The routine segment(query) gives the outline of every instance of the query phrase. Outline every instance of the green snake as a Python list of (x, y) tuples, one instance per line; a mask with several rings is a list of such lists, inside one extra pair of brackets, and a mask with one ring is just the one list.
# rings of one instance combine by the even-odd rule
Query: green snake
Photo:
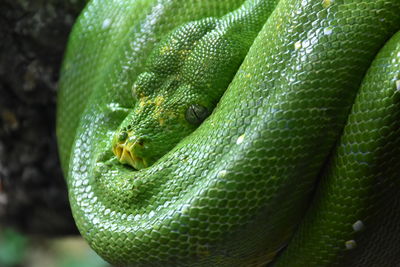
[(400, 199), (395, 197), (400, 187), (400, 32), (400, 0), (123, 0), (117, 1), (91, 0), (82, 12), (71, 33), (61, 73), (57, 115), (57, 132), (61, 162), (68, 186), (71, 207), (78, 229), (94, 250), (107, 261), (118, 266), (282, 266), (397, 266), (400, 262), (400, 230), (397, 224), (400, 212)]

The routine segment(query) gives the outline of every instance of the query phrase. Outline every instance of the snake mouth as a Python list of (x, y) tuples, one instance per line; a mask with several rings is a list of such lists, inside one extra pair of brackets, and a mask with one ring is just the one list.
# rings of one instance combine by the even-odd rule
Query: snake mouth
[(137, 170), (142, 169), (147, 167), (146, 161), (141, 157), (135, 155), (134, 151), (128, 147), (126, 143), (118, 143), (120, 144), (116, 144), (113, 148), (113, 151), (119, 162), (123, 164), (127, 164), (133, 167)]

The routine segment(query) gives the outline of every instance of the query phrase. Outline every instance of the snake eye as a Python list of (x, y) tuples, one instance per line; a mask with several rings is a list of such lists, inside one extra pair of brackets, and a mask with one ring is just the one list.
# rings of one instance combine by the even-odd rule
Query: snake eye
[(123, 131), (119, 133), (118, 137), (118, 141), (122, 142), (126, 140), (128, 136), (128, 133), (124, 131)]
[(201, 124), (209, 115), (210, 114), (207, 108), (201, 105), (195, 104), (191, 104), (186, 111), (185, 116), (186, 120), (191, 124), (196, 126)]

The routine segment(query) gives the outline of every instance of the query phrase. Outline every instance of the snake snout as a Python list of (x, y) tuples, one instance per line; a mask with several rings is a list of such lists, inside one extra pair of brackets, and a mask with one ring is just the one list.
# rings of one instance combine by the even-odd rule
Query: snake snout
[(141, 169), (148, 167), (146, 162), (142, 157), (138, 156), (138, 155), (143, 148), (144, 147), (143, 140), (139, 138), (132, 140), (132, 138), (130, 138), (131, 140), (128, 139), (122, 142), (121, 141), (117, 142), (113, 145), (113, 149), (112, 149), (115, 156), (116, 156), (120, 163), (125, 164), (127, 164), (133, 167), (138, 170)]

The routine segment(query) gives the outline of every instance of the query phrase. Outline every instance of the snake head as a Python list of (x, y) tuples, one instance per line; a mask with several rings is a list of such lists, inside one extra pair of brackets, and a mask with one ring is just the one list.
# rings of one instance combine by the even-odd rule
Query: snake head
[(153, 95), (142, 95), (129, 114), (122, 123), (114, 135), (112, 143), (112, 151), (120, 163), (129, 165), (139, 170), (150, 166), (170, 150), (185, 137), (195, 130), (209, 114), (210, 109), (203, 104), (192, 104), (195, 103), (202, 103), (200, 98), (191, 92), (190, 88), (183, 86), (171, 91), (170, 85), (163, 88), (166, 89)]
[(236, 49), (225, 51), (227, 42), (218, 33), (213, 31), (217, 25), (217, 20), (213, 18), (209, 18), (198, 21), (187, 23), (173, 31), (155, 47), (149, 57), (145, 71), (138, 75), (132, 86), (132, 96), (136, 102), (132, 110), (122, 123), (114, 136), (112, 150), (119, 161), (123, 164), (128, 164), (138, 170), (148, 167), (168, 152), (185, 137), (192, 133), (211, 113), (230, 82), (236, 70), (234, 66), (238, 66), (242, 59), (237, 62), (227, 60), (225, 55), (236, 55)]

